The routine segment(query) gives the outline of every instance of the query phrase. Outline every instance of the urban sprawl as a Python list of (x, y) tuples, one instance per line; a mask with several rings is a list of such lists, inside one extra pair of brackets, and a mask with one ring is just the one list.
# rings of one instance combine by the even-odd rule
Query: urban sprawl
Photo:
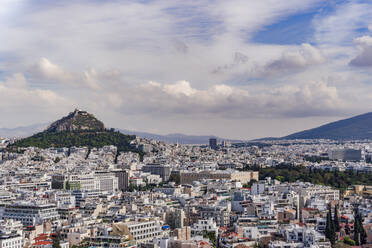
[(310, 172), (316, 170), (336, 176), (341, 172), (354, 175), (372, 174), (372, 144), (367, 141), (339, 142), (328, 140), (280, 140), (233, 144), (211, 138), (208, 145), (190, 145), (170, 144), (136, 137), (130, 145), (137, 148), (143, 153), (121, 152), (118, 156), (116, 146), (97, 148), (78, 147), (41, 149), (33, 147), (25, 148), (22, 153), (11, 153), (4, 149), (12, 140), (1, 139), (0, 184), (0, 248), (98, 247), (189, 248), (206, 247), (264, 247), (277, 248), (351, 246), (372, 244), (372, 187), (367, 184), (358, 184), (339, 187), (326, 183), (318, 184), (300, 180), (288, 182), (281, 176), (272, 177), (261, 174), (261, 168), (276, 168), (280, 166), (305, 167)]

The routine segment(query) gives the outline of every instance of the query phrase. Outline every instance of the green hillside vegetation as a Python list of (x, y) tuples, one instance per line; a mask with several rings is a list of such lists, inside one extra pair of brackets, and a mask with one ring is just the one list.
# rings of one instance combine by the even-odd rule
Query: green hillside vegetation
[(119, 152), (124, 151), (124, 152), (128, 151), (139, 152), (135, 147), (130, 146), (130, 142), (136, 137), (133, 135), (126, 135), (119, 132), (113, 130), (97, 131), (81, 131), (72, 131), (50, 132), (46, 131), (38, 133), (30, 137), (19, 140), (14, 143), (10, 146), (8, 148), (13, 151), (23, 147), (33, 147), (46, 148), (53, 147), (57, 148), (68, 147), (78, 147), (99, 148), (108, 145), (113, 145), (117, 147)]
[(265, 179), (263, 178), (269, 177), (285, 182), (294, 182), (298, 181), (310, 182), (314, 184), (319, 184), (333, 187), (338, 189), (343, 190), (352, 185), (372, 185), (372, 174), (363, 173), (359, 173), (351, 171), (344, 172), (338, 171), (333, 171), (331, 172), (319, 169), (312, 169), (302, 166), (294, 166), (283, 164), (281, 164), (274, 167), (261, 168), (257, 166), (247, 167), (246, 166), (245, 170), (252, 170), (259, 171), (259, 175), (260, 179)]

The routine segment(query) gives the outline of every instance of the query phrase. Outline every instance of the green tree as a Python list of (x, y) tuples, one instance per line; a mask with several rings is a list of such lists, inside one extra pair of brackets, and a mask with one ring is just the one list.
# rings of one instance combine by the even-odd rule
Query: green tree
[(71, 186), (69, 182), (69, 181), (66, 181), (65, 185), (65, 189), (68, 190), (72, 189), (71, 188)]
[(214, 248), (215, 246), (216, 248), (216, 242), (217, 242), (215, 233), (213, 232), (205, 232), (203, 236), (204, 238), (208, 238), (211, 242)]
[(367, 235), (365, 230), (363, 226), (363, 218), (360, 212), (358, 207), (356, 206), (354, 209), (354, 238), (356, 245), (361, 245), (366, 244), (367, 240)]
[(339, 218), (338, 213), (338, 207), (339, 206), (335, 205), (334, 210), (334, 218), (333, 220), (335, 232), (339, 232), (340, 230)]
[(284, 177), (285, 176), (279, 176), (281, 175), (277, 176), (276, 177), (275, 179), (279, 181), (283, 181)]
[(53, 240), (53, 242), (52, 247), (55, 248), (61, 248), (60, 243), (59, 237), (55, 237)]
[(329, 204), (328, 208), (326, 224), (326, 228), (325, 232), (326, 238), (328, 238), (333, 246), (335, 243), (335, 236), (336, 238), (335, 232), (334, 223), (332, 219), (331, 207)]
[(38, 133), (30, 137), (16, 141), (11, 145), (7, 147), (7, 151), (16, 151), (20, 148), (25, 147), (37, 147), (44, 148), (55, 147), (60, 148), (65, 147), (69, 148), (73, 146), (79, 147), (98, 148), (108, 145), (113, 145), (117, 147), (119, 152), (126, 152), (130, 151), (138, 153), (139, 155), (143, 157), (143, 153), (129, 143), (137, 136), (131, 135), (125, 135), (117, 131), (111, 132), (113, 131), (99, 130), (80, 130), (78, 131), (66, 131), (56, 132), (46, 131)]
[(267, 177), (283, 179), (283, 181), (292, 182), (299, 180), (316, 184), (320, 184), (334, 187), (343, 190), (347, 189), (351, 185), (372, 185), (372, 174), (362, 173), (358, 174), (354, 172), (350, 171), (337, 171), (329, 172), (319, 169), (315, 169), (309, 168), (302, 166), (294, 166), (285, 162), (274, 167), (261, 168), (258, 166), (246, 166), (241, 170), (251, 170), (258, 171), (260, 179), (261, 180)]
[(350, 245), (351, 246), (355, 246), (356, 244), (356, 242), (349, 237), (347, 236), (345, 237), (344, 238), (344, 243)]

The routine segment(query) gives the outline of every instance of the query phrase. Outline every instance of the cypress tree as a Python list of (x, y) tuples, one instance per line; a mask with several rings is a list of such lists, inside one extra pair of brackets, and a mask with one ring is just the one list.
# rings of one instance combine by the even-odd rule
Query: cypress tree
[(356, 245), (361, 245), (366, 244), (367, 240), (366, 241), (367, 236), (366, 232), (363, 226), (363, 218), (360, 212), (358, 207), (355, 207), (354, 210), (354, 239), (356, 243)]
[(330, 219), (329, 212), (327, 212), (326, 224), (325, 233), (326, 238), (328, 238), (329, 240), (330, 236), (330, 230), (331, 232), (330, 223)]
[(52, 247), (55, 248), (61, 248), (60, 243), (59, 237), (55, 237), (53, 240)]
[(335, 232), (339, 232), (340, 231), (340, 227), (338, 213), (338, 209), (337, 205), (335, 205), (334, 210), (334, 218), (333, 223), (334, 221), (334, 226)]
[(361, 245), (366, 244), (367, 239), (366, 241), (367, 236), (366, 232), (363, 226), (363, 218), (360, 212), (358, 210), (358, 223), (360, 224), (358, 224), (360, 236), (360, 243)]
[(361, 227), (361, 243), (362, 245), (367, 243), (367, 234), (363, 226), (362, 221), (360, 225)]
[(335, 236), (336, 238), (335, 232), (334, 223), (332, 219), (331, 207), (329, 204), (328, 208), (327, 217), (326, 225), (325, 236), (330, 240), (331, 244), (334, 244), (335, 242)]
[(358, 210), (356, 207), (354, 210), (354, 240), (356, 243), (356, 245), (360, 245), (360, 231), (358, 217)]

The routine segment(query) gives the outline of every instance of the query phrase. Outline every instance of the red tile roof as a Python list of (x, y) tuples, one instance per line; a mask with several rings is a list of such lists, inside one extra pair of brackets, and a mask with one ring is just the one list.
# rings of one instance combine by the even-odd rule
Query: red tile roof
[(34, 246), (49, 245), (51, 245), (54, 243), (51, 241), (37, 241), (39, 242), (35, 242), (35, 243), (31, 245)]

